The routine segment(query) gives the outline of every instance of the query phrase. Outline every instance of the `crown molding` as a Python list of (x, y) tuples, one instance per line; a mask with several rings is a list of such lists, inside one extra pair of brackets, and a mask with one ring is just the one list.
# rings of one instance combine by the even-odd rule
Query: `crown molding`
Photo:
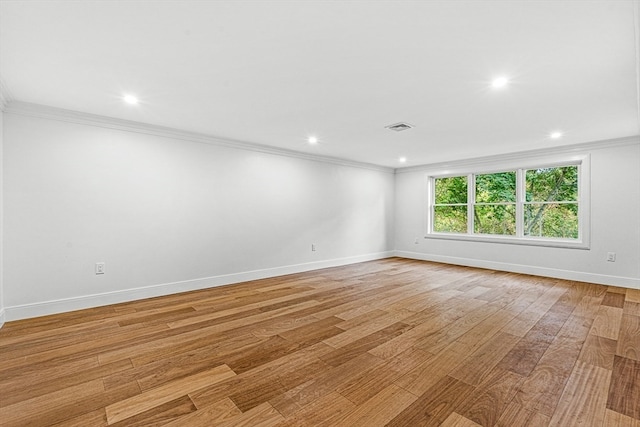
[(201, 143), (295, 158), (312, 161), (398, 174), (455, 167), (480, 166), (493, 163), (525, 159), (549, 155), (573, 153), (620, 146), (640, 144), (640, 136), (633, 136), (539, 149), (521, 151), (503, 154), (459, 160), (425, 164), (401, 168), (394, 168), (327, 156), (306, 153), (275, 147), (241, 141), (218, 138), (208, 135), (172, 128), (81, 112), (19, 101), (13, 101), (4, 83), (0, 76), (0, 108), (5, 112), (21, 115), (112, 129)]
[(170, 138), (180, 140), (264, 153), (344, 166), (366, 169), (394, 174), (393, 168), (327, 156), (306, 153), (280, 148), (240, 141), (218, 138), (204, 134), (197, 133), (166, 127), (87, 113), (19, 101), (9, 101), (4, 109), (7, 113), (105, 128)]
[(420, 165), (403, 168), (398, 168), (394, 171), (397, 174), (438, 169), (446, 169), (464, 167), (479, 166), (496, 163), (512, 161), (519, 161), (530, 158), (536, 158), (544, 156), (563, 154), (575, 154), (588, 152), (594, 150), (622, 146), (640, 144), (640, 136), (631, 136), (619, 138), (553, 147), (502, 154), (461, 160)]

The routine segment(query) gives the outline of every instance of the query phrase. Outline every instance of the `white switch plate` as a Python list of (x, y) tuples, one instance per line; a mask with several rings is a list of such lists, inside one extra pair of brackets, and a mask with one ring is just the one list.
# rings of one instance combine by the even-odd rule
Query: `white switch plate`
[(615, 262), (616, 260), (616, 253), (614, 252), (608, 252), (607, 255), (607, 261), (610, 262)]

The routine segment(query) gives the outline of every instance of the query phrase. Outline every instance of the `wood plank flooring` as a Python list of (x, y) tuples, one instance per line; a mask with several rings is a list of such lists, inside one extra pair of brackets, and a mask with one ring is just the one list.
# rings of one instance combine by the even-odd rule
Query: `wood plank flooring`
[(640, 291), (607, 286), (395, 258), (388, 259), (8, 323), (0, 331), (0, 426), (385, 426), (621, 426), (640, 427)]

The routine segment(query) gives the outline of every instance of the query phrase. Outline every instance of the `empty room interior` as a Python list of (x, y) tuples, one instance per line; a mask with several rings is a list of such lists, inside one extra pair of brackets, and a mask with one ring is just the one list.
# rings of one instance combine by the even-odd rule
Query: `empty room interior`
[(583, 1), (388, 1), (0, 0), (0, 426), (402, 426), (488, 427), (551, 426), (640, 426), (640, 2), (633, 0)]

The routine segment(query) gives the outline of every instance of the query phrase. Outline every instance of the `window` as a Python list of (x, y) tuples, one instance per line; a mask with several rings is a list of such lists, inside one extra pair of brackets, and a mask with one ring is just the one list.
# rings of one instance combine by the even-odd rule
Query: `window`
[(447, 178), (437, 178), (435, 182), (434, 228), (434, 231), (443, 232), (448, 232), (465, 233), (467, 229), (467, 182), (466, 177), (449, 177)]
[(430, 193), (427, 237), (470, 240), (495, 241), (513, 243), (587, 248), (588, 244), (587, 237), (588, 207), (586, 190), (588, 179), (583, 178), (588, 169), (587, 157), (562, 163), (552, 162), (542, 166), (511, 168), (495, 171), (434, 175), (430, 177)]
[(475, 181), (475, 199), (473, 205), (474, 233), (481, 234), (516, 235), (516, 173), (513, 171), (506, 172), (474, 175)]

